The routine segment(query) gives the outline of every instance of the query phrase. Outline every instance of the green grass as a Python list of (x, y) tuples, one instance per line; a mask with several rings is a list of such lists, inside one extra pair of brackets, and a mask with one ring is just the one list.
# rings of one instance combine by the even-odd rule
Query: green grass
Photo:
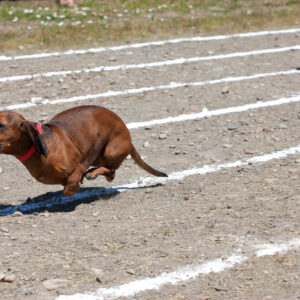
[(203, 34), (208, 33), (213, 34), (270, 28), (297, 27), (300, 23), (300, 1), (277, 0), (273, 1), (259, 0), (248, 1), (242, 0), (147, 0), (143, 1), (137, 0), (87, 0), (77, 1), (78, 9), (63, 7), (50, 0), (37, 1), (29, 0), (14, 2), (0, 2), (0, 51), (5, 52), (22, 47), (22, 51), (32, 52), (36, 49), (51, 48), (85, 47), (116, 42), (129, 41), (153, 38), (165, 38), (176, 35), (189, 34)]

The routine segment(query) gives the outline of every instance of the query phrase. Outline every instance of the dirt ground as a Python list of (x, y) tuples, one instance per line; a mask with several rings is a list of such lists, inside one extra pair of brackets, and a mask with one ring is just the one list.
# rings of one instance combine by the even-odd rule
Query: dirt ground
[[(53, 300), (59, 295), (93, 291), (101, 287), (111, 287), (137, 279), (154, 276), (175, 270), (180, 267), (231, 255), (239, 248), (247, 254), (255, 244), (283, 242), (299, 236), (300, 170), (299, 155), (292, 155), (287, 158), (235, 168), (227, 169), (209, 174), (192, 176), (160, 185), (101, 196), (84, 197), (67, 204), (60, 202), (51, 206), (51, 200), (61, 197), (61, 187), (37, 183), (14, 157), (0, 156), (0, 239), (0, 274), (15, 275), (12, 282), (0, 282), (1, 299)], [(199, 167), (205, 164), (231, 162), (300, 145), (300, 102), (290, 104), (196, 120), (130, 130), (134, 144), (144, 159), (155, 168), (168, 173)], [(2, 106), (30, 101), (32, 97), (56, 99), (102, 92), (168, 84), (172, 82), (190, 82), (295, 69), (299, 67), (300, 55), (298, 50), (282, 53), (218, 60), (164, 67), (82, 74), (74, 76), (45, 78), (0, 84), (0, 101)], [(24, 116), (34, 121), (47, 121), (56, 113), (79, 104), (93, 104), (102, 105), (116, 112), (127, 123), (157, 119), (188, 113), (199, 112), (206, 108), (210, 110), (299, 95), (299, 74), (228, 83), (172, 89), (65, 104), (40, 106), (19, 110)], [(300, 299), (300, 252), (294, 250), (259, 258), (252, 257), (246, 262), (224, 272), (204, 275), (178, 285), (167, 285), (157, 291), (147, 291), (131, 298), (138, 299)], [(204, 56), (296, 45), (300, 40), (300, 34), (288, 34), (150, 47), (95, 54), (0, 62), (0, 77), (64, 70), (72, 70), (103, 65), (116, 65), (158, 61), (182, 57)], [(83, 184), (82, 189), (105, 188), (126, 184), (148, 175), (128, 158), (117, 172), (116, 179), (111, 184), (100, 178)], [(54, 289), (48, 289), (45, 282), (53, 279), (63, 279)], [(12, 213), (28, 204), (33, 204), (23, 213)], [(166, 138), (159, 138), (164, 133)]]

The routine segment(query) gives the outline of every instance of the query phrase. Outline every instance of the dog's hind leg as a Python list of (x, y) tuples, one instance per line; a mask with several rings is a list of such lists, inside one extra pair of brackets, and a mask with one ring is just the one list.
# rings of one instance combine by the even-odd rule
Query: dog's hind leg
[(85, 177), (89, 180), (94, 179), (98, 176), (101, 175), (105, 176), (107, 181), (110, 182), (115, 178), (115, 172), (120, 166), (124, 160), (128, 155), (131, 149), (131, 142), (130, 137), (119, 137), (108, 143), (103, 153), (97, 157), (97, 158), (93, 163), (94, 166), (97, 166), (97, 169), (91, 169), (87, 171)]
[(115, 175), (115, 170), (111, 170), (105, 167), (100, 167), (98, 168), (94, 168), (86, 173), (85, 177), (89, 180), (93, 180), (94, 179), (98, 176), (101, 175), (105, 176), (107, 181), (110, 182), (114, 179)]

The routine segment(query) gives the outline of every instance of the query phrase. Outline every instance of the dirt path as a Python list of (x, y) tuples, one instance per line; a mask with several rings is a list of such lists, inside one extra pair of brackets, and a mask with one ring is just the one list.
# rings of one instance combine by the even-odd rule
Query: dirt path
[[(299, 272), (299, 250), (284, 251), (272, 256), (257, 257), (253, 254), (255, 245), (267, 243), (283, 243), (299, 237), (299, 184), (300, 170), (299, 153), (286, 158), (234, 168), (229, 168), (203, 175), (188, 176), (181, 180), (169, 181), (162, 185), (93, 197), (83, 197), (71, 203), (46, 207), (40, 204), (54, 199), (61, 190), (61, 186), (48, 186), (36, 183), (15, 158), (0, 156), (0, 165), (3, 171), (0, 175), (0, 214), (12, 206), (35, 203), (41, 206), (26, 213), (7, 214), (0, 217), (0, 273), (16, 275), (12, 283), (0, 282), (1, 299), (55, 299), (57, 295), (81, 293), (116, 286), (138, 279), (158, 276), (164, 272), (171, 272), (187, 265), (195, 265), (221, 257), (225, 260), (233, 254), (239, 253), (247, 256), (247, 260), (223, 272), (206, 274), (176, 285), (166, 285), (157, 291), (150, 290), (136, 295), (135, 299), (298, 299), (300, 295)], [(134, 143), (145, 160), (155, 167), (167, 173), (186, 170), (207, 165), (233, 162), (300, 145), (300, 102), (195, 120), (131, 129)], [(262, 55), (160, 67), (84, 74), (74, 76), (46, 78), (1, 84), (1, 106), (27, 102), (33, 97), (56, 99), (105, 92), (109, 90), (121, 91), (125, 89), (164, 85), (174, 82), (194, 82), (297, 69), (300, 56), (299, 51), (289, 51), (284, 53)], [(293, 74), (238, 81), (168, 89), (158, 89), (148, 92), (55, 105), (42, 105), (19, 111), (25, 116), (36, 121), (50, 119), (55, 113), (79, 104), (98, 104), (114, 110), (128, 123), (158, 119), (201, 111), (205, 108), (212, 110), (299, 95), (299, 74)], [(117, 52), (1, 63), (0, 77), (96, 66), (140, 63), (185, 57), (203, 56), (294, 45), (300, 42), (297, 34), (273, 36), (152, 47)], [(124, 162), (113, 183), (109, 184), (100, 178), (92, 182), (85, 182), (83, 187), (111, 187), (130, 183), (147, 175), (129, 159)], [(52, 288), (46, 285), (53, 279), (62, 279)]]

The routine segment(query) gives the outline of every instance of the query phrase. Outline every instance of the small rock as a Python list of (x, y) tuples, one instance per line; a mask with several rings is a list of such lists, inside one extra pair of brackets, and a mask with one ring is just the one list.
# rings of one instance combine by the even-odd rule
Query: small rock
[(170, 145), (169, 148), (172, 149), (176, 148), (176, 145)]
[(180, 150), (176, 150), (174, 153), (176, 155), (178, 155), (182, 152)]
[(232, 148), (232, 145), (230, 144), (225, 144), (224, 143), (223, 148)]
[(287, 129), (288, 127), (286, 124), (282, 123), (280, 123), (279, 126), (280, 129)]
[(143, 145), (143, 147), (147, 148), (151, 148), (149, 147), (151, 146), (149, 142), (145, 141)]
[(58, 83), (64, 83), (64, 79), (63, 78), (59, 78)]
[(113, 62), (117, 60), (116, 57), (110, 57), (108, 60), (111, 62)]
[(228, 291), (228, 289), (221, 287), (215, 287), (215, 290), (218, 291)]
[(0, 281), (1, 281), (5, 278), (5, 274), (4, 273), (0, 271)]
[(108, 276), (103, 275), (99, 275), (96, 277), (96, 281), (102, 284), (104, 284), (112, 281), (113, 279)]
[(300, 163), (300, 158), (299, 158), (295, 160), (295, 163)]
[(212, 163), (215, 163), (219, 160), (215, 157), (211, 157), (210, 159)]
[(230, 93), (229, 92), (229, 87), (225, 87), (223, 88), (221, 93), (224, 94)]
[(195, 143), (191, 142), (190, 141), (189, 146), (194, 146), (194, 144)]
[(68, 281), (63, 279), (51, 279), (44, 281), (43, 284), (47, 290), (52, 291), (50, 290), (54, 290), (67, 285)]
[(227, 125), (227, 129), (231, 131), (231, 130), (235, 130), (238, 128), (236, 126), (232, 125)]
[(166, 139), (167, 137), (167, 135), (163, 133), (159, 135), (159, 139)]
[(4, 282), (11, 283), (15, 281), (16, 277), (16, 275), (12, 274), (8, 274), (10, 275), (6, 275), (4, 278), (4, 279), (1, 280)]
[(9, 232), (8, 228), (4, 227), (1, 227), (0, 230), (3, 232), (8, 233)]
[(0, 173), (4, 172), (3, 171), (2, 167), (1, 169), (0, 167)]
[(127, 269), (126, 272), (127, 273), (131, 275), (134, 275), (135, 274), (134, 270), (130, 269)]
[(184, 198), (184, 200), (189, 200), (189, 195), (185, 195)]
[(32, 97), (31, 100), (31, 102), (37, 104), (41, 104), (43, 100), (41, 97)]
[(18, 65), (10, 65), (10, 68), (13, 69), (17, 69), (18, 67)]

